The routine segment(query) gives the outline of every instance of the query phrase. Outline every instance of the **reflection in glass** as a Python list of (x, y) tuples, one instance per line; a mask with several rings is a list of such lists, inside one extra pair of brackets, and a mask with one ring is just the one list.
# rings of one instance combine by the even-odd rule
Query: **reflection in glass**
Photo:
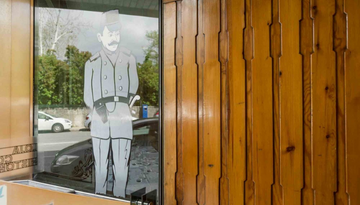
[[(99, 0), (78, 2), (73, 0), (37, 0), (35, 10), (35, 61), (34, 99), (36, 100), (34, 109), (37, 113), (35, 120), (35, 139), (38, 144), (38, 165), (34, 174), (34, 180), (71, 188), (75, 190), (127, 199), (134, 192), (145, 187), (147, 193), (158, 189), (159, 175), (158, 118), (159, 104), (159, 60), (158, 11), (158, 0), (136, 1), (117, 1), (117, 3), (105, 3)], [(101, 106), (105, 103), (105, 115), (101, 116)], [(96, 188), (97, 184), (101, 184), (101, 188)]]

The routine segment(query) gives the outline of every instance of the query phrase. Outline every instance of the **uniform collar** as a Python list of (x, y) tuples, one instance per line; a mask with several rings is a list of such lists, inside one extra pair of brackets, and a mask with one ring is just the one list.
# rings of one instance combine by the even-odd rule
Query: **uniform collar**
[(107, 58), (113, 66), (114, 68), (116, 65), (116, 63), (120, 53), (119, 48), (114, 52), (109, 51), (109, 50), (104, 47), (103, 47), (101, 52), (103, 55), (107, 57)]

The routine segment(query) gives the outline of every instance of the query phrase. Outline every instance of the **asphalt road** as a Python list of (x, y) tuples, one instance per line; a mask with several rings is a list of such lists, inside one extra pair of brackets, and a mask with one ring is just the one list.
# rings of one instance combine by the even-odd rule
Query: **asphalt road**
[(87, 140), (87, 139), (91, 138), (89, 130), (81, 129), (80, 130), (74, 131), (67, 131), (59, 133), (47, 132), (40, 132), (36, 138), (36, 142), (38, 147), (38, 152), (42, 152), (57, 151), (62, 150), (62, 149), (81, 141)]
[[(151, 146), (143, 146), (135, 145), (138, 143), (132, 143), (129, 172), (129, 177), (127, 187), (127, 194), (142, 188), (146, 187), (148, 191), (157, 189), (159, 169), (158, 152)], [(82, 129), (78, 130), (67, 131), (59, 133), (47, 132), (40, 132), (36, 138), (38, 151), (38, 164), (36, 168), (37, 173), (50, 172), (51, 164), (57, 152), (78, 142), (86, 140), (91, 138), (89, 130)], [(53, 183), (61, 186), (62, 181), (63, 180), (55, 179)], [(111, 179), (108, 184), (108, 190), (111, 190), (112, 184)], [(110, 172), (108, 177), (112, 178), (112, 173)], [(92, 192), (93, 188), (92, 186), (91, 189), (86, 191)], [(45, 179), (45, 181), (49, 181), (49, 179)]]
[(91, 138), (89, 130), (82, 129), (78, 130), (66, 131), (60, 133), (46, 132), (39, 132), (37, 137), (35, 138), (36, 140), (38, 151), (38, 164), (37, 169), (41, 172), (43, 171), (50, 172), (51, 163), (54, 159), (57, 152), (61, 150), (78, 142), (86, 140)]

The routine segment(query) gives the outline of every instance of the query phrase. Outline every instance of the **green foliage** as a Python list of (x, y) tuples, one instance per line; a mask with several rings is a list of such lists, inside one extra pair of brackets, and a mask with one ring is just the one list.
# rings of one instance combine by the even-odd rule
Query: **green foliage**
[(74, 46), (67, 46), (65, 55), (66, 59), (63, 61), (57, 59), (54, 52), (48, 51), (45, 55), (39, 56), (37, 67), (37, 97), (38, 105), (79, 105), (79, 106), (83, 105), (83, 91), (84, 69), (85, 62), (91, 57), (91, 52), (81, 52)]
[[(45, 54), (38, 57), (36, 77), (38, 81), (35, 81), (37, 88), (37, 99), (38, 105), (45, 105), (80, 106), (84, 106), (83, 99), (84, 68), (87, 61), (91, 56), (91, 52), (80, 52), (79, 49), (74, 46), (69, 45), (66, 49), (64, 61), (57, 59), (55, 50), (50, 50)], [(159, 37), (157, 31), (147, 32), (146, 37), (149, 41), (149, 46), (144, 50), (145, 54), (145, 60), (141, 63), (137, 63), (137, 68), (139, 80), (139, 88), (137, 94), (141, 96), (140, 104), (146, 104), (150, 106), (158, 106), (159, 79), (158, 42)]]
[(150, 106), (158, 106), (159, 102), (158, 94), (159, 90), (159, 65), (158, 56), (159, 58), (158, 49), (158, 38), (159, 40), (158, 34), (155, 30), (150, 32), (147, 32), (146, 36), (150, 43), (149, 47), (144, 50), (145, 54), (145, 58), (143, 63), (138, 63), (137, 68), (139, 80), (139, 85), (138, 94), (141, 98), (140, 100), (140, 104), (146, 104)]

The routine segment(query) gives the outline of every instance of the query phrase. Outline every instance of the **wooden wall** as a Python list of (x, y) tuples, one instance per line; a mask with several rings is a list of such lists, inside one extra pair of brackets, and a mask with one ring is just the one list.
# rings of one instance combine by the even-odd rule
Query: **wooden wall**
[[(33, 127), (32, 122), (32, 36), (32, 4), (33, 0), (1, 0), (0, 3), (0, 118), (0, 142), (1, 156), (5, 153), (4, 147), (32, 143), (33, 139), (32, 131)], [(17, 177), (32, 170), (25, 169), (12, 172), (1, 173), (0, 178)]]
[(164, 185), (166, 205), (180, 204), (187, 205), (205, 204), (288, 205), (292, 204), (303, 205), (360, 205), (360, 89), (360, 1), (356, 0), (171, 0), (164, 0), (164, 137)]

